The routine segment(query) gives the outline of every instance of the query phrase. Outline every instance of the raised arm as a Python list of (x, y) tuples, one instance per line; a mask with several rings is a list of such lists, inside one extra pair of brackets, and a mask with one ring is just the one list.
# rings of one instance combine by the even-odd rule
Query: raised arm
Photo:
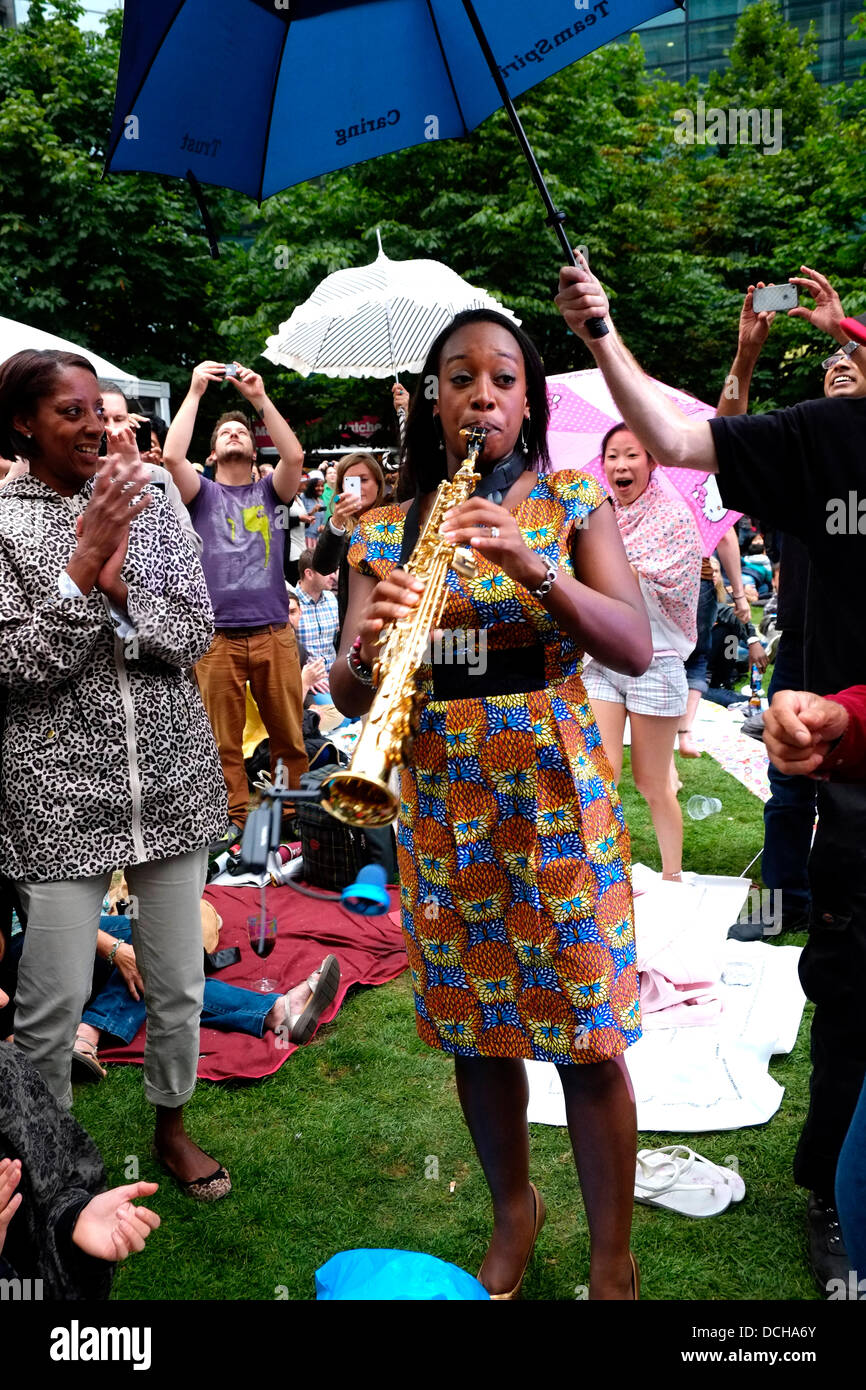
[(170, 473), (185, 504), (189, 505), (198, 494), (200, 487), (200, 476), (187, 457), (197, 416), (200, 401), (211, 381), (219, 382), (224, 379), (224, 365), (211, 361), (206, 361), (197, 365), (193, 372), (189, 390), (169, 428), (163, 449), (163, 463)]
[[(755, 312), (753, 305), (754, 286), (750, 284), (741, 310), (736, 354), (722, 390), (716, 413), (720, 416), (734, 416), (747, 413), (752, 375), (775, 315), (772, 311)], [(758, 288), (764, 288), (763, 282), (758, 282)]]
[[(562, 267), (556, 303), (570, 329), (583, 340), (592, 353), (625, 422), (660, 464), (716, 473), (719, 468), (709, 424), (685, 417), (643, 372), (620, 338), (611, 320), (608, 299), (581, 253), (577, 252), (579, 265)], [(604, 317), (611, 330), (602, 339), (592, 339), (586, 326), (587, 320)]]

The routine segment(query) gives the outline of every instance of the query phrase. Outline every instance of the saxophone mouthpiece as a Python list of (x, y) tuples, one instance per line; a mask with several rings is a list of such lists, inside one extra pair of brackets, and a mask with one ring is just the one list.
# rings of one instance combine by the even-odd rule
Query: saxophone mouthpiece
[(489, 431), (485, 426), (476, 425), (468, 428), (461, 428), (460, 435), (467, 437), (467, 452), (475, 461), (482, 452), (487, 435)]

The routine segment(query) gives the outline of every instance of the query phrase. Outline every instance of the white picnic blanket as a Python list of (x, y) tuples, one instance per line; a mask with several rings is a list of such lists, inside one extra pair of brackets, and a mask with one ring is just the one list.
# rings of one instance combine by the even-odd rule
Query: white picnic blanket
[[(668, 885), (644, 866), (634, 865), (636, 932), (641, 963), (653, 960), (660, 945), (683, 944), (684, 935), (701, 933), (700, 951), (705, 958), (716, 954), (719, 965), (718, 991), (723, 1005), (720, 1018), (700, 1026), (664, 1026), (664, 1015), (650, 1015), (642, 1039), (625, 1053), (636, 1097), (639, 1130), (684, 1133), (734, 1129), (767, 1122), (780, 1106), (784, 1089), (766, 1072), (771, 1055), (790, 1052), (796, 1040), (805, 1000), (797, 975), (799, 948), (755, 942), (741, 943), (725, 940), (728, 927), (737, 916), (749, 886), (747, 880), (687, 874), (688, 886)], [(566, 1124), (559, 1076), (552, 1063), (526, 1062), (530, 1088), (529, 1119), (533, 1123)]]

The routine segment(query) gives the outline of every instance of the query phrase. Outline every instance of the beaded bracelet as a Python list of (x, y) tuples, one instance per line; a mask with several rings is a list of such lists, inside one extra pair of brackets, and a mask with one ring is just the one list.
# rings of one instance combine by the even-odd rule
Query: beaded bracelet
[(357, 636), (346, 658), (348, 666), (353, 675), (360, 683), (372, 688), (374, 684), (372, 667), (363, 661), (360, 656), (361, 642), (361, 637)]

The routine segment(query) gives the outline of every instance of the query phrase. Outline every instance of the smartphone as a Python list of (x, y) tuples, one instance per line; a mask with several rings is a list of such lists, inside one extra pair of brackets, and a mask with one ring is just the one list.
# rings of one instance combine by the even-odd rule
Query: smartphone
[(361, 499), (361, 479), (358, 477), (344, 477), (343, 482), (343, 490), (360, 501)]
[(797, 287), (789, 283), (756, 288), (753, 293), (753, 308), (755, 312), (770, 311), (787, 311), (797, 306), (798, 300)]

